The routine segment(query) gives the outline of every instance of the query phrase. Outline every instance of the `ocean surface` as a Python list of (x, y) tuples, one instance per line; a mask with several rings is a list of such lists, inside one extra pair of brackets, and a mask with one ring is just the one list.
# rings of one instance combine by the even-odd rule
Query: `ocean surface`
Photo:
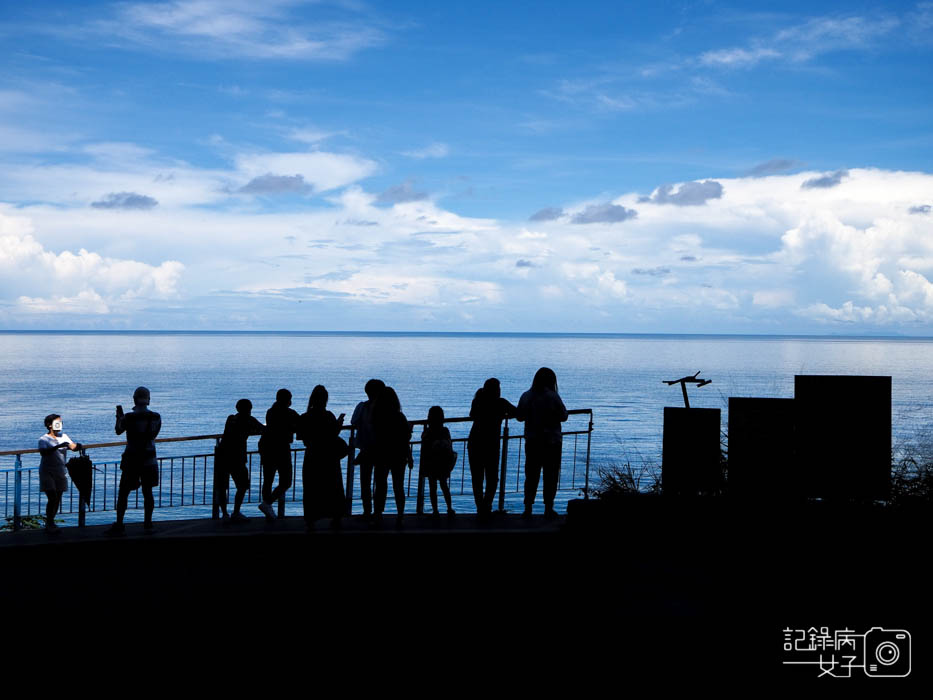
[[(163, 416), (162, 438), (219, 433), (238, 398), (249, 398), (260, 421), (281, 386), (292, 390), (295, 408), (302, 413), (314, 385), (325, 384), (330, 394), (329, 410), (350, 416), (357, 402), (365, 399), (363, 384), (377, 376), (396, 389), (409, 420), (425, 418), (429, 406), (440, 404), (448, 417), (467, 416), (474, 393), (489, 376), (500, 378), (503, 395), (515, 404), (541, 365), (555, 370), (566, 407), (593, 409), (591, 468), (612, 463), (660, 465), (664, 405), (683, 406), (680, 388), (662, 382), (698, 372), (712, 384), (689, 388), (691, 406), (721, 408), (726, 427), (728, 396), (793, 397), (794, 374), (892, 375), (894, 444), (927, 444), (933, 425), (933, 339), (834, 337), (520, 334), (298, 333), (135, 332), (121, 333), (70, 332), (0, 332), (0, 451), (33, 448), (44, 431), (43, 416), (53, 412), (62, 414), (66, 433), (78, 442), (89, 443), (114, 441), (113, 418), (116, 403), (130, 409), (134, 388), (145, 384), (152, 392), (151, 408)], [(213, 449), (203, 442), (160, 445), (159, 456), (190, 454)], [(118, 459), (119, 450), (96, 450), (93, 460)], [(466, 493), (457, 506), (473, 511), (467, 475)], [(568, 428), (585, 430), (586, 417), (572, 418)], [(469, 423), (451, 427), (454, 437), (467, 435)], [(585, 436), (577, 447), (577, 460), (585, 459)], [(13, 467), (12, 457), (0, 457), (0, 469)], [(570, 446), (564, 441), (565, 468)], [(577, 495), (562, 491), (563, 501)], [(520, 431), (520, 424), (511, 424), (513, 434)]]

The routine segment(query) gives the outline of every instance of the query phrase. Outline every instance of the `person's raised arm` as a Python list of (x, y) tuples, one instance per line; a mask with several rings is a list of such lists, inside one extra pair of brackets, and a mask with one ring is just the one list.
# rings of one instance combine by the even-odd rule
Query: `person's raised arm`
[(118, 436), (125, 432), (125, 415), (123, 409), (121, 405), (116, 405), (116, 411), (115, 432)]

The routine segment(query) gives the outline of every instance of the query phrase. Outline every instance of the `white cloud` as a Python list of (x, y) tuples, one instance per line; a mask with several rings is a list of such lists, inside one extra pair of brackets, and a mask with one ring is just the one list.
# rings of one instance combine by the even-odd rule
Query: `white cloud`
[[(303, 309), (325, 310), (352, 327), (362, 309), (380, 307), (379, 318), (392, 319), (405, 308), (409, 324), (429, 312), (454, 324), (462, 305), (479, 327), (508, 322), (539, 329), (547, 316), (550, 327), (605, 329), (604, 313), (633, 327), (675, 330), (703, 316), (711, 324), (733, 322), (752, 332), (763, 323), (790, 331), (816, 330), (834, 324), (872, 328), (902, 324), (933, 329), (933, 220), (908, 212), (933, 191), (933, 174), (850, 168), (848, 177), (836, 187), (801, 189), (802, 183), (820, 174), (809, 172), (764, 177), (717, 178), (723, 193), (700, 206), (645, 206), (623, 224), (574, 225), (572, 215), (586, 211), (587, 203), (562, 202), (566, 216), (543, 223), (501, 221), (460, 216), (427, 199), (378, 206), (378, 194), (355, 184), (332, 193), (315, 208), (273, 212), (242, 206), (247, 200), (233, 198), (224, 206), (165, 205), (159, 191), (160, 206), (149, 211), (112, 213), (83, 206), (32, 206), (3, 210), (3, 264), (0, 300), (24, 313), (30, 308), (109, 308), (112, 315), (134, 299), (147, 298), (154, 309), (163, 300), (197, 298), (200, 310), (234, 302), (244, 318), (263, 318), (269, 304), (304, 303)], [(629, 191), (608, 201), (623, 209), (638, 207), (638, 193)], [(284, 310), (273, 327), (292, 327)], [(246, 167), (231, 171), (246, 180)], [(149, 260), (134, 261), (144, 249)]]
[(313, 7), (316, 3), (287, 0), (269, 0), (259, 3), (242, 0), (174, 0), (170, 2), (123, 3), (117, 6), (118, 16), (113, 20), (98, 22), (94, 30), (127, 40), (131, 45), (161, 51), (180, 51), (218, 59), (237, 58), (295, 60), (345, 60), (362, 50), (382, 44), (386, 39), (386, 33), (366, 16), (345, 5), (337, 8), (342, 18), (307, 17), (301, 6)]
[(22, 296), (17, 299), (17, 304), (21, 310), (34, 314), (106, 314), (110, 313), (110, 308), (99, 294), (91, 290), (83, 290), (73, 297), (64, 297), (58, 296), (47, 299)]
[(782, 55), (777, 50), (769, 48), (757, 48), (753, 49), (733, 48), (705, 52), (700, 56), (699, 61), (702, 65), (713, 66), (741, 67), (754, 65), (764, 59), (778, 58)]
[(82, 248), (76, 253), (67, 250), (57, 253), (48, 250), (33, 237), (33, 225), (26, 217), (12, 216), (0, 211), (0, 303), (14, 301), (23, 312), (47, 312), (105, 314), (115, 307), (125, 312), (132, 309), (134, 300), (163, 300), (177, 297), (184, 265), (177, 261), (166, 261), (156, 266), (132, 260), (105, 257)]
[(462, 304), (480, 303), (499, 305), (503, 299), (501, 287), (493, 282), (465, 280), (423, 275), (416, 268), (406, 275), (405, 270), (397, 271), (382, 270), (376, 269), (357, 273), (344, 280), (322, 280), (314, 283), (312, 287), (343, 294), (352, 299), (379, 304), (398, 303), (432, 307), (456, 306)]
[(808, 61), (819, 55), (833, 51), (863, 49), (870, 46), (877, 40), (888, 35), (901, 24), (901, 20), (893, 16), (867, 17), (855, 15), (847, 17), (817, 17), (798, 25), (785, 28), (768, 37), (760, 37), (753, 40), (749, 46), (712, 50), (702, 53), (696, 61), (700, 66), (734, 68), (755, 66), (762, 61), (782, 59), (798, 63)]
[(376, 162), (357, 156), (316, 151), (314, 152), (278, 153), (269, 153), (242, 155), (236, 158), (237, 170), (250, 180), (272, 173), (284, 176), (300, 176), (318, 192), (327, 191), (343, 187), (374, 174), (378, 168)]
[(753, 293), (752, 303), (758, 306), (769, 307), (774, 308), (790, 306), (794, 300), (794, 291), (791, 289), (769, 289), (767, 290), (758, 290)]
[(450, 148), (446, 143), (435, 142), (421, 149), (417, 149), (403, 152), (405, 156), (416, 159), (441, 158), (446, 157), (450, 152)]

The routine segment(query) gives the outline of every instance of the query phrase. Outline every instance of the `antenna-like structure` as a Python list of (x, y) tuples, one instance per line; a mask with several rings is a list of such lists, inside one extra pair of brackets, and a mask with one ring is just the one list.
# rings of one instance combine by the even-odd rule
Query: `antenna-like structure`
[(690, 408), (686, 387), (686, 383), (693, 383), (700, 387), (710, 384), (712, 380), (697, 378), (701, 371), (699, 371), (692, 376), (688, 376), (675, 380), (661, 380), (668, 385), (680, 384), (682, 389), (683, 396), (686, 408)]

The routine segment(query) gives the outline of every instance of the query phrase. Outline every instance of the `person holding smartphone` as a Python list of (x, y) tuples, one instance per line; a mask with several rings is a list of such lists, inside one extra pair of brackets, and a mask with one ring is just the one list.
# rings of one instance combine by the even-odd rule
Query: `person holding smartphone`
[(39, 473), (40, 490), (47, 495), (46, 521), (45, 530), (52, 535), (61, 531), (54, 521), (60, 506), (63, 494), (67, 489), (66, 462), (66, 454), (68, 450), (76, 451), (80, 449), (80, 445), (74, 442), (63, 431), (63, 423), (60, 415), (52, 413), (45, 417), (46, 434), (39, 438), (38, 447), (41, 457)]
[(144, 495), (144, 530), (148, 535), (153, 532), (152, 518), (154, 507), (153, 488), (159, 484), (159, 470), (155, 445), (155, 439), (161, 430), (161, 416), (149, 409), (150, 391), (145, 387), (138, 387), (133, 394), (134, 406), (130, 413), (125, 414), (121, 405), (116, 406), (115, 434), (120, 435), (126, 432), (126, 447), (121, 460), (121, 475), (119, 486), (117, 504), (117, 520), (106, 534), (118, 537), (126, 532), (123, 521), (128, 504), (128, 494), (142, 486)]

